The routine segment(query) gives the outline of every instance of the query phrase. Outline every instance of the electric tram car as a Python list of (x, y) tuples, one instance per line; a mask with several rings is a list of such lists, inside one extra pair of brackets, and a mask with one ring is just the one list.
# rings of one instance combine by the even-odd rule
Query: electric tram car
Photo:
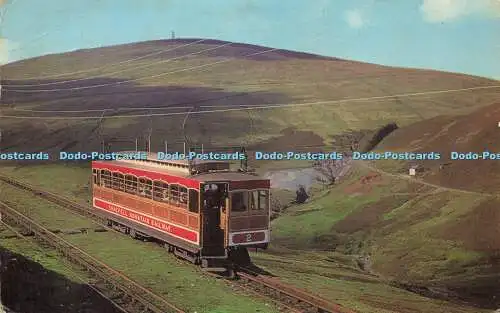
[(196, 160), (189, 163), (185, 160), (158, 160), (156, 154), (149, 153), (147, 160), (92, 161), (93, 185), (93, 210), (107, 220), (108, 225), (138, 239), (147, 239), (154, 238), (161, 241), (169, 251), (196, 264), (215, 271), (224, 269), (234, 262), (250, 262), (247, 247), (266, 249), (270, 240), (270, 181), (249, 173), (238, 171), (231, 171), (229, 162)]

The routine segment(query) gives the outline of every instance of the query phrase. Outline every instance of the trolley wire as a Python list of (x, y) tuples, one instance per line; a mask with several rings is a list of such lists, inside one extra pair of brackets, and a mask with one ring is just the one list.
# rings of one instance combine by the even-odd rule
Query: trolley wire
[[(482, 86), (466, 88), (418, 92), (379, 96), (341, 99), (316, 101), (312, 102), (257, 105), (242, 107), (224, 109), (192, 111), (193, 106), (190, 110), (190, 114), (203, 114), (220, 113), (253, 110), (258, 110), (306, 106), (334, 104), (352, 102), (357, 102), (388, 99), (402, 97), (410, 97), (460, 92), (487, 89), (495, 89), (500, 88), (500, 85), (492, 85), (488, 86)], [(0, 118), (20, 119), (37, 120), (35, 119), (48, 120), (54, 120), (63, 119), (67, 120), (71, 119), (75, 120), (80, 119), (99, 119), (122, 118), (133, 118), (155, 116), (170, 116), (183, 115), (187, 113), (187, 111), (182, 112), (159, 113), (149, 114), (136, 114), (124, 115), (102, 116), (35, 116), (31, 117), (27, 116), (9, 115), (0, 115)]]
[[(66, 88), (48, 89), (27, 90), (19, 89), (12, 89), (6, 88), (6, 90), (10, 92), (25, 93), (50, 92), (70, 91), (81, 90), (104, 87), (121, 85), (122, 84), (156, 78), (178, 73), (214, 66), (219, 64), (226, 63), (232, 61), (236, 59), (240, 59), (242, 57), (232, 57), (230, 58), (225, 58), (222, 60), (205, 64), (190, 67), (148, 76), (130, 79), (122, 81), (95, 85)], [(277, 48), (274, 48), (252, 53), (242, 56), (243, 58), (260, 55), (274, 51), (281, 50)], [(227, 43), (224, 45), (228, 45), (232, 43)]]
[[(135, 58), (124, 60), (122, 61), (88, 69), (51, 75), (26, 77), (17, 79), (8, 79), (8, 81), (16, 81), (37, 80), (48, 79), (52, 78), (56, 78), (64, 76), (68, 76), (85, 73), (97, 71), (111, 67), (115, 67), (124, 64), (130, 63), (153, 56), (185, 47), (207, 41), (207, 39), (202, 39), (191, 43), (183, 45), (168, 49), (164, 49), (143, 55)], [(10, 85), (13, 86), (21, 86), (19, 85)]]
[[(202, 102), (215, 101), (228, 98), (227, 95), (226, 97), (216, 98), (207, 98), (194, 101), (176, 103), (158, 107), (117, 107), (97, 109), (75, 110), (42, 110), (18, 108), (9, 108), (9, 110), (26, 112), (45, 113), (77, 113), (100, 112), (104, 110), (113, 111), (128, 111), (161, 110), (190, 109), (193, 106), (177, 106), (177, 105), (198, 103)], [(257, 86), (259, 87), (277, 85), (303, 86), (310, 85), (330, 85), (331, 81), (326, 82), (317, 82), (313, 83), (295, 82), (283, 83), (285, 82), (275, 82), (259, 83), (239, 85), (233, 84), (226, 85), (221, 84), (221, 86), (240, 87), (246, 87)], [(241, 107), (248, 106), (263, 105), (261, 104), (248, 104), (242, 105), (227, 104), (223, 105), (204, 105), (200, 106), (198, 105), (195, 107), (203, 107), (207, 108), (212, 107), (232, 107), (236, 106)], [(348, 81), (361, 78), (380, 77), (380, 75), (372, 75), (368, 76), (357, 76), (346, 79)], [(249, 93), (245, 92), (236, 96), (242, 96)], [(400, 101), (395, 96), (395, 101)], [(342, 82), (347, 81), (343, 79)], [(393, 74), (389, 74), (391, 77)]]
[[(194, 52), (181, 56), (169, 58), (165, 60), (158, 61), (145, 64), (123, 69), (117, 71), (94, 76), (75, 79), (60, 81), (46, 83), (30, 84), (13, 85), (7, 84), (3, 86), (7, 90), (14, 91), (18, 92), (18, 90), (8, 89), (11, 87), (17, 88), (21, 87), (34, 87), (56, 85), (65, 84), (75, 82), (91, 80), (93, 79), (106, 77), (108, 75), (113, 75), (129, 71), (145, 68), (151, 67), (160, 64), (168, 63), (172, 61), (181, 59), (198, 54), (209, 51), (215, 50), (231, 44), (233, 43), (227, 43), (195, 52)], [(161, 51), (161, 53), (174, 50), (194, 44), (195, 43), (191, 43), (186, 45), (176, 47), (165, 51)], [(202, 42), (200, 40), (196, 42)]]

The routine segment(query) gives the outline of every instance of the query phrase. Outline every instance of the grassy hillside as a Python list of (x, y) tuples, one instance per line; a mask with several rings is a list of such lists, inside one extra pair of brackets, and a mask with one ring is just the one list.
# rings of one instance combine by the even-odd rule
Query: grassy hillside
[[(401, 204), (402, 199), (416, 196), (408, 193), (429, 192), (430, 188), (403, 181), (392, 180), (359, 166), (345, 182), (334, 189), (317, 195), (311, 203), (289, 208), (286, 214), (273, 222), (272, 245), (269, 251), (252, 253), (252, 260), (259, 266), (279, 276), (281, 280), (296, 285), (362, 313), (410, 313), (415, 312), (438, 313), (488, 313), (492, 311), (461, 303), (430, 299), (389, 284), (383, 279), (369, 273), (370, 268), (368, 261), (364, 270), (360, 269), (360, 260), (355, 256), (370, 253), (369, 239), (363, 244), (363, 238), (382, 239), (380, 231), (371, 235), (371, 230), (380, 227), (381, 212), (386, 212), (388, 219), (393, 221), (394, 233), (399, 230), (399, 239), (382, 251), (373, 251), (374, 269), (396, 279), (411, 280), (400, 276), (405, 272), (401, 262), (393, 268), (384, 268), (384, 262), (395, 262), (405, 253), (428, 253), (431, 249), (419, 248), (418, 241), (407, 247), (401, 244), (405, 238), (412, 238), (401, 231), (405, 226), (398, 225), (413, 217), (402, 218), (399, 214), (404, 212), (390, 206)], [(38, 185), (84, 203), (88, 200), (88, 168), (71, 166), (52, 165), (40, 166), (1, 167), (1, 172)], [(95, 247), (84, 246), (97, 256), (103, 257), (121, 269), (138, 260), (129, 257), (110, 259), (111, 253), (116, 255), (132, 249), (157, 253), (155, 247), (118, 237), (112, 239), (117, 243), (115, 251), (101, 250), (94, 240)], [(456, 247), (448, 253), (446, 243), (443, 239), (431, 247), (444, 249), (443, 255), (456, 260), (463, 260), (464, 256), (477, 256), (465, 248)], [(172, 284), (152, 284), (160, 278), (128, 269), (131, 275), (137, 275), (138, 279), (146, 279), (155, 288), (168, 288)], [(424, 267), (425, 262), (414, 263), (409, 260), (405, 268), (420, 270), (423, 275), (431, 276), (432, 267)], [(39, 218), (52, 224), (60, 222), (45, 218), (50, 214), (50, 208), (41, 203), (34, 206), (39, 208)], [(164, 272), (166, 267), (179, 268), (179, 264), (171, 264), (171, 259), (164, 255), (155, 266)], [(17, 197), (16, 202), (31, 203), (32, 199)], [(440, 267), (451, 263), (444, 259), (436, 262)], [(361, 219), (352, 219), (362, 213), (367, 217)], [(421, 222), (425, 215), (415, 213), (412, 217), (419, 216)], [(77, 236), (71, 236), (76, 243), (81, 244)], [(4, 191), (14, 192), (11, 188), (4, 187)], [(156, 275), (156, 271), (148, 268), (152, 274)], [(59, 216), (63, 220), (66, 213)], [(394, 199), (388, 194), (395, 194)]]
[[(273, 221), (272, 247), (268, 254), (254, 255), (261, 265), (276, 272), (283, 278), (364, 312), (479, 312), (472, 304), (489, 309), (499, 307), (500, 281), (500, 216), (496, 191), (498, 186), (497, 161), (447, 161), (449, 151), (497, 150), (496, 135), (499, 118), (498, 89), (486, 89), (464, 92), (406, 96), (402, 94), (497, 85), (496, 81), (471, 76), (433, 71), (395, 68), (279, 50), (263, 53), (269, 48), (215, 41), (165, 40), (86, 50), (37, 58), (7, 65), (2, 68), (4, 78), (1, 114), (32, 117), (59, 116), (59, 120), (0, 119), (2, 150), (98, 150), (102, 139), (116, 139), (112, 150), (130, 149), (134, 146), (133, 139), (152, 129), (152, 150), (163, 149), (163, 141), (168, 140), (170, 149), (179, 149), (185, 134), (195, 142), (216, 146), (245, 144), (256, 150), (305, 150), (304, 146), (317, 146), (329, 143), (335, 135), (346, 131), (367, 130), (393, 121), (401, 127), (382, 142), (378, 150), (435, 151), (443, 154), (444, 160), (422, 164), (427, 170), (417, 178), (407, 178), (408, 162), (356, 162), (352, 172), (341, 184), (317, 194), (309, 203), (288, 208), (283, 215)], [(7, 172), (84, 202), (88, 200), (88, 168), (53, 165), (45, 167), (2, 168)], [(296, 107), (194, 114), (185, 119), (187, 110), (194, 106), (193, 112), (246, 105), (284, 104), (386, 96), (392, 94), (400, 96), (366, 101), (348, 101)], [(101, 115), (104, 108), (106, 116), (158, 113), (182, 113), (178, 115), (92, 120), (86, 117)], [(428, 300), (394, 286), (456, 301), (461, 304)], [(294, 266), (282, 267), (283, 262), (294, 258)], [(82, 116), (81, 120), (69, 120), (67, 116)], [(219, 61), (215, 66), (203, 65)]]
[[(213, 40), (198, 42), (194, 40), (162, 40), (85, 50), (39, 57), (2, 66), (3, 85), (2, 114), (33, 117), (54, 116), (101, 116), (103, 109), (120, 109), (107, 111), (105, 115), (183, 113), (179, 115), (107, 119), (99, 124), (99, 119), (25, 120), (2, 118), (0, 126), (3, 132), (2, 145), (4, 150), (95, 150), (100, 148), (101, 139), (115, 139), (112, 150), (131, 149), (136, 137), (146, 136), (147, 130), (152, 129), (152, 146), (154, 150), (163, 149), (164, 140), (168, 140), (172, 148), (179, 149), (185, 133), (194, 142), (218, 146), (229, 144), (257, 144), (285, 136), (284, 131), (292, 129), (304, 135), (289, 144), (297, 146), (328, 143), (329, 136), (350, 129), (370, 129), (390, 121), (403, 125), (450, 112), (466, 111), (493, 103), (497, 89), (486, 89), (466, 92), (437, 94), (366, 101), (322, 103), (318, 105), (192, 115), (186, 120), (184, 132), (181, 127), (188, 107), (196, 106), (195, 111), (242, 105), (260, 105), (300, 103), (403, 94), (434, 90), (456, 89), (497, 84), (492, 80), (464, 75), (425, 70), (395, 68), (281, 50), (266, 52), (269, 48)], [(42, 110), (55, 111), (94, 111), (80, 112), (37, 112)]]
[[(500, 104), (498, 102), (468, 114), (457, 116), (442, 116), (417, 123), (405, 128), (399, 129), (388, 137), (379, 148), (379, 150), (432, 151), (442, 153), (442, 160), (431, 162), (425, 161), (425, 163), (420, 162), (426, 169), (422, 176), (425, 181), (431, 183), (459, 189), (470, 190), (486, 193), (497, 193), (500, 186), (500, 178), (498, 174), (500, 169), (500, 158), (487, 160), (450, 160), (450, 153), (454, 151), (463, 153), (474, 152), (481, 154), (486, 151), (496, 155), (500, 150), (500, 144), (498, 140), (500, 116)], [(400, 167), (399, 172), (406, 170)], [(393, 167), (393, 171), (398, 169)]]
[(497, 296), (500, 292), (500, 243), (498, 198), (449, 190), (444, 190), (374, 171), (361, 164), (349, 179), (307, 204), (291, 207), (286, 214), (273, 222), (273, 242), (275, 246), (297, 250), (332, 251), (356, 257), (361, 268), (378, 274), (400, 286), (427, 295), (459, 299), (491, 308), (499, 305)]
[(443, 158), (438, 161), (420, 161), (424, 171), (413, 178), (407, 175), (411, 161), (391, 161), (355, 162), (356, 170), (343, 182), (307, 204), (289, 208), (286, 214), (274, 221), (274, 244), (294, 249), (308, 250), (312, 249), (331, 250), (360, 257), (360, 266), (408, 288), (422, 293), (465, 300), (493, 308), (498, 307), (500, 290), (500, 226), (498, 160), (452, 161), (449, 156), (452, 151), (467, 152), (498, 151), (500, 147), (497, 141), (498, 123), (500, 116), (500, 104), (493, 104), (468, 114), (441, 116), (398, 129), (383, 141), (376, 151), (391, 151), (440, 152)]

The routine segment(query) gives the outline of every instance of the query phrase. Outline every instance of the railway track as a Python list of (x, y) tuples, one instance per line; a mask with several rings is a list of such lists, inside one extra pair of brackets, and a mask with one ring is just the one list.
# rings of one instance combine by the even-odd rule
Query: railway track
[(124, 275), (91, 256), (62, 238), (6, 204), (0, 201), (0, 212), (2, 216), (2, 223), (6, 219), (31, 232), (38, 239), (53, 247), (73, 263), (85, 268), (95, 279), (88, 284), (99, 290), (102, 296), (106, 292), (112, 291), (112, 295), (104, 296), (119, 308), (122, 312), (133, 313), (139, 312), (156, 313), (187, 313), (176, 307), (161, 297), (148, 290)]
[[(328, 301), (291, 286), (287, 285), (272, 278), (258, 274), (248, 267), (240, 267), (237, 275), (239, 278), (238, 284), (244, 289), (250, 290), (257, 294), (271, 299), (279, 306), (286, 309), (287, 312), (302, 313), (356, 313), (339, 305)], [(4, 175), (0, 175), (0, 180), (13, 186), (27, 191), (47, 200), (70, 210), (80, 215), (85, 216), (98, 221), (100, 225), (106, 226), (106, 220), (98, 214), (89, 209), (89, 207), (71, 200), (67, 198), (39, 188)], [(169, 307), (170, 311), (159, 311), (151, 310), (148, 312), (184, 312), (174, 307)], [(124, 275), (115, 271), (108, 267), (108, 270), (113, 271), (118, 274), (119, 277)], [(142, 291), (138, 290), (133, 295), (140, 295)], [(73, 246), (73, 250), (84, 252)], [(4, 207), (0, 201), (0, 210)], [(88, 254), (87, 257), (99, 262), (91, 257)], [(45, 234), (50, 231), (46, 230), (42, 234)], [(147, 308), (147, 303), (142, 304)], [(82, 264), (77, 259), (76, 262)], [(30, 220), (32, 224), (35, 222)], [(25, 219), (30, 219), (24, 216)], [(53, 233), (52, 236), (57, 236)], [(153, 298), (160, 298), (158, 296)], [(148, 289), (147, 292), (151, 293)]]
[(259, 274), (247, 267), (243, 267), (238, 271), (237, 275), (245, 284), (250, 285), (252, 289), (262, 290), (261, 292), (265, 293), (270, 297), (283, 304), (297, 312), (308, 313), (355, 313), (354, 311), (316, 296), (294, 287), (290, 286), (279, 281), (274, 278)]
[[(89, 284), (88, 280), (83, 278), (75, 273), (73, 273), (82, 283), (91, 289), (114, 306), (119, 312), (124, 313), (130, 312), (111, 297), (115, 296), (111, 294), (109, 295), (104, 294), (109, 292), (105, 290), (100, 290), (94, 286)], [(14, 234), (18, 238), (27, 241), (31, 243), (32, 241), (30, 240), (13, 227), (0, 219), (0, 224)], [(0, 312), (4, 313), (3, 312), (0, 307)]]

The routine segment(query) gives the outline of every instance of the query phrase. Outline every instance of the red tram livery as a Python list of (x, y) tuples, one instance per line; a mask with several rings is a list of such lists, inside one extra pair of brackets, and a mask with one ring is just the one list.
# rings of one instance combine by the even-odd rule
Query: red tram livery
[(227, 265), (229, 260), (239, 259), (249, 261), (247, 247), (266, 249), (270, 240), (270, 200), (269, 195), (270, 181), (256, 176), (250, 173), (230, 171), (230, 162), (197, 160), (189, 163), (185, 160), (166, 161), (158, 160), (155, 154), (150, 154), (147, 160), (92, 161), (93, 183), (93, 207), (99, 214), (107, 219), (109, 225), (135, 238), (154, 238), (163, 242), (170, 251), (196, 264), (215, 269), (220, 264)]

